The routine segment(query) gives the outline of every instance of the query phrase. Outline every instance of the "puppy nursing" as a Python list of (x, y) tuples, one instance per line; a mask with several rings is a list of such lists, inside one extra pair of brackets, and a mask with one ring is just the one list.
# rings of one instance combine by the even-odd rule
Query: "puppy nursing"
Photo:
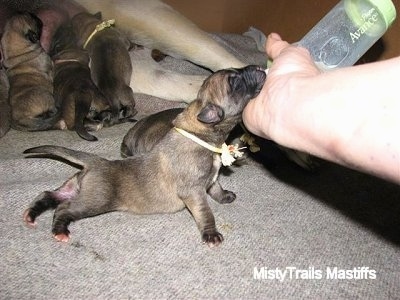
[(118, 123), (120, 118), (129, 118), (136, 114), (133, 92), (129, 85), (131, 80), (132, 72), (132, 67), (128, 49), (130, 48), (131, 44), (126, 36), (113, 27), (113, 20), (102, 21), (100, 14), (93, 15), (88, 13), (83, 12), (74, 16), (71, 20), (72, 27), (74, 32), (77, 36), (77, 45), (88, 51), (90, 58), (91, 77), (99, 89), (111, 103), (112, 115), (112, 123)]
[(8, 20), (5, 27), (4, 33), (1, 39), (1, 45), (3, 56), (3, 64), (6, 69), (9, 82), (9, 103), (11, 107), (11, 127), (19, 130), (30, 131), (53, 129), (58, 119), (57, 111), (53, 95), (53, 66), (50, 57), (45, 53), (40, 44), (40, 37), (42, 26), (42, 22), (36, 16), (26, 13), (15, 15)]
[(76, 37), (73, 32), (71, 27), (67, 24), (59, 28), (54, 36), (50, 53), (54, 62), (54, 95), (57, 105), (61, 109), (60, 122), (65, 122), (67, 129), (74, 129), (83, 140), (96, 141), (96, 137), (88, 133), (88, 130), (95, 131), (101, 129), (105, 120), (111, 118), (110, 106), (107, 100), (94, 83), (91, 78), (89, 66), (89, 57), (86, 51), (81, 49), (76, 46)]
[[(24, 213), (25, 223), (34, 227), (37, 216), (49, 209), (55, 209), (52, 230), (54, 237), (60, 241), (68, 241), (70, 237), (68, 227), (71, 222), (84, 218), (112, 211), (127, 211), (139, 214), (172, 213), (187, 207), (193, 216), (200, 232), (202, 241), (210, 246), (217, 246), (222, 242), (223, 238), (216, 228), (214, 216), (207, 202), (208, 196), (221, 203), (232, 202), (236, 197), (234, 193), (223, 189), (217, 180), (221, 162), (220, 155), (190, 139), (175, 129), (176, 128), (195, 136), (211, 147), (218, 149), (222, 146), (229, 133), (240, 120), (242, 111), (251, 98), (255, 97), (260, 91), (266, 76), (263, 70), (253, 65), (242, 69), (231, 69), (218, 71), (207, 79), (200, 90), (197, 99), (173, 119), (169, 129), (151, 139), (151, 149), (144, 153), (122, 160), (110, 161), (95, 155), (55, 146), (44, 146), (28, 149), (24, 153), (31, 154), (47, 155), (65, 160), (72, 164), (80, 166), (81, 170), (56, 190), (42, 192)], [(166, 123), (170, 122), (170, 117), (166, 117)]]
[[(163, 2), (158, 0), (116, 0), (112, 1), (106, 0), (75, 0), (90, 12), (101, 11), (104, 19), (115, 19), (117, 26), (135, 43), (150, 49), (157, 49), (170, 56), (189, 61), (213, 71), (234, 67), (239, 69), (247, 64), (228, 51), (208, 34), (202, 30), (191, 21)], [(130, 84), (134, 91), (168, 100), (190, 102), (194, 99), (200, 87), (206, 76), (180, 73), (169, 70), (156, 63), (150, 57), (144, 61), (133, 61), (133, 79)]]

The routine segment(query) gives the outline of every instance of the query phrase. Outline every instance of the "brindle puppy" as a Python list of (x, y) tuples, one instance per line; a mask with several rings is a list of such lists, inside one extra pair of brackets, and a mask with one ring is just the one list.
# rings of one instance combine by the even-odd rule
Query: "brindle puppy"
[(93, 80), (100, 90), (111, 103), (112, 115), (111, 123), (118, 123), (122, 111), (122, 117), (125, 118), (131, 117), (136, 114), (133, 92), (129, 85), (132, 74), (132, 66), (129, 54), (129, 50), (132, 45), (125, 35), (112, 26), (106, 27), (98, 31), (95, 27), (102, 24), (101, 14), (93, 15), (85, 12), (76, 15), (71, 20), (73, 29), (78, 38), (78, 46), (85, 48), (88, 52), (91, 60), (90, 64), (91, 74)]
[(21, 13), (10, 18), (6, 24), (3, 35), (1, 39), (1, 46), (4, 60), (3, 64), (6, 70), (10, 85), (9, 94), (9, 101), (11, 108), (11, 126), (17, 130), (31, 131), (53, 129), (58, 119), (57, 111), (53, 95), (53, 65), (49, 56), (45, 53), (40, 44), (40, 38), (42, 27), (42, 22), (35, 15), (27, 13)]
[(91, 78), (89, 66), (89, 56), (86, 51), (79, 48), (76, 44), (76, 38), (70, 25), (67, 24), (60, 27), (57, 31), (53, 39), (50, 52), (55, 65), (54, 72), (54, 95), (57, 105), (61, 110), (61, 119), (65, 122), (67, 129), (74, 130), (84, 139), (90, 141), (97, 141), (96, 137), (88, 133), (88, 130), (96, 131), (102, 128), (104, 119), (106, 117), (110, 118), (111, 114), (110, 110), (110, 106), (107, 100), (94, 83)]
[[(138, 155), (122, 160), (110, 161), (95, 155), (55, 146), (44, 146), (28, 149), (23, 153), (45, 155), (63, 159), (83, 169), (56, 190), (41, 193), (24, 213), (24, 221), (34, 227), (36, 218), (47, 209), (55, 209), (52, 231), (58, 241), (69, 241), (68, 225), (73, 221), (112, 211), (127, 211), (140, 214), (171, 213), (187, 207), (192, 214), (201, 233), (202, 241), (210, 246), (218, 246), (223, 240), (222, 235), (217, 231), (214, 217), (207, 201), (207, 194), (220, 203), (232, 202), (236, 196), (233, 192), (223, 190), (217, 180), (221, 162), (221, 154), (215, 153), (171, 128), (159, 142), (145, 155)], [(259, 93), (266, 77), (264, 70), (254, 66), (250, 66), (242, 69), (227, 69), (216, 72), (205, 81), (196, 99), (174, 119), (173, 125), (188, 132), (215, 147), (221, 147), (231, 130), (241, 119), (242, 112), (246, 104)]]

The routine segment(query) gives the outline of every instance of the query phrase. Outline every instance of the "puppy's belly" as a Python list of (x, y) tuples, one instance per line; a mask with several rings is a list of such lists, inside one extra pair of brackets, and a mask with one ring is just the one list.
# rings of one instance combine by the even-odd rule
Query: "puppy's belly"
[(156, 197), (152, 196), (146, 197), (142, 197), (137, 195), (133, 195), (129, 201), (125, 201), (124, 203), (120, 208), (120, 210), (130, 212), (136, 214), (161, 214), (174, 213), (182, 210), (186, 207), (184, 203), (177, 197), (172, 197), (160, 195)]
[[(132, 164), (127, 165), (123, 176), (119, 177), (118, 186), (123, 188), (118, 190), (119, 209), (137, 214), (173, 213), (184, 209), (185, 205), (178, 195), (178, 188), (180, 179), (172, 175), (172, 171), (164, 166), (164, 162), (159, 160), (153, 163), (152, 159), (145, 159), (150, 157), (145, 155), (131, 159)], [(141, 163), (136, 163), (142, 159)]]

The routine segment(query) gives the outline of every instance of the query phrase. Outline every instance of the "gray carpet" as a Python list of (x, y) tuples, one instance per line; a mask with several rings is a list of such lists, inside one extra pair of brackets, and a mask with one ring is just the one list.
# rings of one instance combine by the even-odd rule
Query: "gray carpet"
[[(71, 225), (72, 238), (69, 244), (57, 243), (51, 235), (52, 212), (39, 216), (37, 229), (27, 229), (22, 220), (22, 212), (40, 192), (58, 187), (75, 169), (59, 162), (43, 159), (23, 159), (23, 149), (43, 144), (54, 144), (92, 152), (110, 159), (119, 158), (119, 148), (122, 138), (131, 125), (124, 124), (100, 131), (97, 135), (99, 142), (88, 142), (81, 139), (73, 132), (49, 132), (27, 133), (12, 130), (0, 140), (0, 299), (257, 299), (400, 299), (400, 218), (400, 187), (366, 175), (322, 161), (316, 173), (308, 173), (291, 164), (271, 143), (264, 143), (262, 153), (247, 158), (242, 164), (224, 170), (219, 179), (224, 187), (237, 193), (237, 200), (230, 204), (221, 205), (210, 200), (219, 230), (226, 239), (220, 248), (210, 249), (201, 243), (199, 233), (188, 210), (169, 215), (136, 216), (124, 213), (112, 213), (80, 221)], [(257, 46), (247, 37), (226, 35), (217, 39), (233, 51), (253, 62), (260, 63), (265, 62), (265, 57), (255, 50)], [(142, 95), (137, 95), (138, 108), (142, 115), (166, 108), (181, 105)], [(339, 277), (345, 269), (348, 277), (357, 276), (361, 267), (370, 268), (359, 276), (365, 279), (339, 279), (327, 278), (337, 271)], [(169, 58), (165, 63), (182, 69), (182, 64), (190, 65)], [(287, 273), (283, 280), (275, 279), (276, 270)]]

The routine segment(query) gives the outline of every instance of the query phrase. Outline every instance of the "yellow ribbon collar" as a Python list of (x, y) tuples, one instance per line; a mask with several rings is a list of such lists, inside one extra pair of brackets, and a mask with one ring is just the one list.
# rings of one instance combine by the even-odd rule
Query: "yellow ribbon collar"
[(114, 25), (115, 23), (115, 19), (111, 19), (109, 20), (101, 22), (103, 23), (98, 24), (94, 30), (89, 36), (83, 46), (83, 49), (85, 49), (90, 41), (95, 35), (96, 34), (101, 31)]
[(225, 166), (229, 166), (238, 158), (242, 157), (243, 153), (243, 152), (239, 151), (247, 147), (239, 148), (238, 149), (238, 145), (228, 145), (224, 143), (221, 148), (216, 147), (211, 145), (192, 134), (180, 128), (174, 127), (174, 129), (184, 136), (188, 138), (207, 149), (213, 152), (221, 154), (221, 160), (223, 165)]

